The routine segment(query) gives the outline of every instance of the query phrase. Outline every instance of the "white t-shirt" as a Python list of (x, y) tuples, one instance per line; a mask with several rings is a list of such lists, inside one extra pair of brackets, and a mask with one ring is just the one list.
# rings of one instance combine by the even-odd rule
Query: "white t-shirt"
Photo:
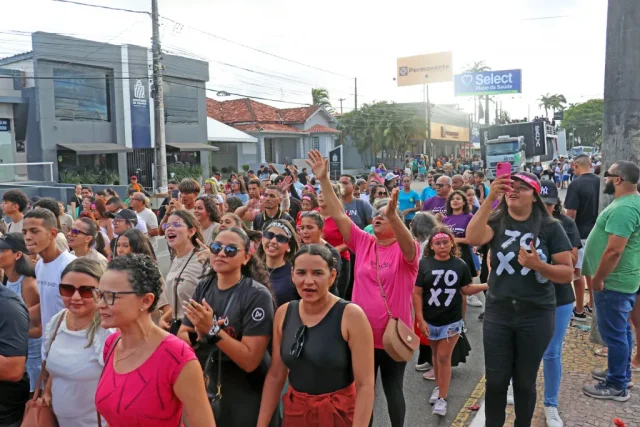
[[(103, 269), (105, 269), (106, 270), (108, 262), (107, 258), (96, 250), (95, 248), (91, 248), (88, 253), (84, 256), (83, 255), (84, 258), (96, 261), (102, 265)], [(70, 252), (75, 256), (77, 257), (77, 256), (74, 251)]]
[(8, 233), (21, 233), (23, 228), (23, 224), (24, 218), (17, 222), (12, 222), (6, 223), (7, 234)]
[(52, 379), (52, 403), (59, 425), (67, 427), (80, 427), (97, 426), (96, 412), (94, 399), (97, 386), (104, 364), (103, 350), (107, 337), (116, 331), (113, 329), (104, 329), (99, 326), (96, 330), (92, 345), (87, 348), (88, 340), (86, 330), (72, 331), (65, 326), (67, 321), (63, 320), (53, 343), (51, 342), (57, 323), (66, 310), (64, 310), (54, 316), (46, 326), (45, 339), (45, 347), (48, 353), (47, 360), (47, 370), (50, 374)]
[[(69, 252), (62, 252), (53, 262), (46, 263), (40, 258), (36, 264), (35, 269), (36, 279), (40, 300), (41, 317), (42, 325), (47, 325), (53, 316), (65, 308), (59, 291), (59, 287), (61, 279), (61, 275), (66, 266), (77, 258)], [(45, 358), (44, 345), (43, 340), (42, 353), (43, 360)]]
[[(158, 221), (156, 216), (151, 209), (145, 207), (141, 212), (137, 213), (139, 220), (139, 224), (141, 218), (147, 230), (152, 229), (158, 229)], [(149, 237), (155, 251), (157, 248), (156, 241), (158, 236), (152, 236), (154, 237)]]

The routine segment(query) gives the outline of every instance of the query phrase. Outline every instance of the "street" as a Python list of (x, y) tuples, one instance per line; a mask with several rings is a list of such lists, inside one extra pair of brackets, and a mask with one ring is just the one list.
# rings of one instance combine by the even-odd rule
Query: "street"
[[(426, 425), (450, 426), (464, 407), (467, 400), (475, 390), (484, 375), (484, 360), (482, 340), (482, 323), (477, 316), (485, 309), (481, 307), (468, 307), (466, 316), (467, 336), (472, 349), (466, 363), (452, 369), (452, 376), (448, 400), (448, 411), (446, 417), (441, 417), (431, 414), (431, 407), (428, 400), (435, 385), (434, 381), (423, 380), (422, 374), (415, 370), (418, 354), (416, 353), (413, 360), (407, 364), (404, 381), (404, 394), (406, 402), (406, 409), (405, 426), (415, 426)], [(376, 384), (376, 397), (374, 407), (374, 419), (373, 426), (378, 427), (391, 427), (387, 413), (386, 402), (379, 377)], [(420, 193), (427, 183), (414, 182), (411, 187)], [(561, 200), (565, 195), (567, 190), (559, 190)], [(484, 294), (478, 294), (479, 299), (484, 303)]]

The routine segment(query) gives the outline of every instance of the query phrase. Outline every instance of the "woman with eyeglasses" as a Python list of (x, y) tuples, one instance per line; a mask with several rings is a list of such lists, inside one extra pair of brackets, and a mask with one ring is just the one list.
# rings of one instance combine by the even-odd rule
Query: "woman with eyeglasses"
[(242, 178), (234, 177), (230, 179), (230, 192), (229, 197), (237, 197), (242, 201), (243, 205), (247, 203), (249, 199), (246, 189), (244, 181)]
[(220, 225), (220, 216), (217, 204), (216, 203), (213, 198), (206, 196), (202, 196), (196, 199), (194, 207), (194, 216), (198, 221), (202, 230), (203, 238), (204, 238), (203, 243), (208, 246), (213, 240), (216, 234), (218, 233)]
[(256, 254), (264, 263), (269, 273), (270, 285), (274, 292), (276, 299), (276, 305), (279, 306), (285, 303), (299, 298), (295, 287), (292, 282), (291, 265), (291, 261), (298, 249), (298, 238), (290, 223), (284, 220), (272, 220), (263, 231), (261, 244), (258, 248)]
[(423, 336), (428, 337), (432, 353), (432, 360), (436, 384), (429, 401), (433, 406), (432, 413), (444, 417), (447, 412), (447, 399), (451, 377), (452, 355), (463, 328), (463, 298), (460, 294), (471, 295), (486, 289), (487, 285), (473, 285), (471, 276), (465, 262), (458, 258), (459, 252), (452, 232), (445, 226), (440, 226), (434, 229), (425, 250), (425, 257), (421, 259), (418, 274), (413, 292), (413, 299), (418, 327)]
[(202, 370), (192, 349), (180, 339), (168, 333), (154, 324), (151, 317), (162, 289), (161, 274), (155, 262), (147, 256), (138, 254), (129, 254), (112, 259), (93, 294), (98, 304), (102, 328), (118, 328), (117, 332), (107, 339), (102, 356), (106, 364), (95, 394), (96, 408), (109, 426), (172, 427), (181, 425), (183, 414), (191, 427), (211, 427), (216, 425), (207, 397)]
[[(341, 263), (336, 284), (338, 295), (345, 295), (350, 282), (351, 272), (351, 255), (343, 237), (338, 228), (337, 224), (331, 214), (326, 203), (324, 193), (319, 193), (317, 198), (319, 206), (319, 214), (324, 222), (324, 226), (322, 232), (322, 238), (336, 250), (340, 255), (341, 259)], [(332, 187), (333, 192), (337, 197), (341, 198), (343, 194), (343, 187), (339, 184), (334, 184)]]
[(184, 303), (185, 317), (178, 336), (185, 341), (198, 346), (198, 356), (208, 378), (208, 389), (211, 398), (217, 399), (218, 386), (223, 398), (214, 405), (218, 407), (217, 423), (222, 426), (235, 427), (256, 426), (263, 386), (270, 361), (267, 346), (271, 338), (274, 312), (274, 300), (268, 287), (269, 279), (268, 273), (259, 258), (249, 253), (250, 239), (240, 227), (233, 227), (220, 232), (210, 247), (211, 252), (210, 263), (212, 268), (207, 276), (200, 281), (192, 298)]
[(386, 187), (383, 185), (376, 185), (376, 186), (372, 188), (370, 193), (369, 196), (369, 201), (371, 205), (372, 206), (373, 206), (376, 200), (381, 199), (388, 198), (389, 194)]
[(68, 244), (72, 254), (79, 258), (81, 257), (94, 260), (101, 264), (102, 268), (106, 270), (107, 260), (107, 256), (105, 252), (105, 243), (103, 237), (98, 228), (95, 222), (90, 219), (85, 217), (74, 221), (67, 237)]
[(162, 225), (169, 248), (174, 252), (175, 256), (166, 277), (166, 286), (164, 290), (172, 311), (164, 315), (160, 323), (163, 328), (169, 326), (169, 330), (174, 334), (178, 332), (180, 321), (184, 315), (182, 303), (189, 300), (193, 294), (204, 269), (198, 259), (197, 254), (200, 250), (198, 240), (202, 242), (203, 238), (200, 226), (193, 215), (183, 210), (176, 210), (171, 213), (167, 222)]
[(283, 400), (284, 409), (283, 426), (321, 427), (328, 426), (366, 426), (370, 421), (373, 406), (375, 382), (373, 372), (373, 337), (367, 317), (361, 308), (329, 293), (337, 274), (332, 253), (321, 245), (311, 244), (301, 248), (294, 257), (293, 280), (301, 300), (292, 301), (280, 307), (276, 313), (273, 328), (273, 358), (263, 389), (258, 427), (266, 427), (279, 403), (279, 394), (288, 378), (290, 383)]
[(46, 374), (48, 378), (38, 404), (52, 407), (60, 426), (81, 427), (98, 426), (94, 398), (99, 379), (105, 363), (103, 352), (106, 340), (116, 330), (100, 328), (100, 314), (93, 295), (104, 272), (103, 266), (97, 261), (85, 258), (79, 258), (69, 263), (62, 273), (59, 289), (65, 308), (57, 314), (53, 316), (46, 328), (44, 345), (46, 357)]
[[(536, 382), (541, 361), (554, 333), (556, 301), (553, 283), (570, 283), (573, 278), (573, 264), (571, 258), (571, 244), (560, 222), (552, 218), (540, 197), (540, 182), (536, 176), (527, 172), (519, 172), (511, 176), (499, 176), (491, 185), (488, 196), (467, 227), (466, 237), (469, 244), (479, 246), (489, 243), (491, 272), (489, 276), (483, 327), (483, 335), (486, 371), (486, 425), (490, 427), (503, 425), (505, 421), (505, 409), (510, 378), (513, 378), (516, 425), (530, 425), (536, 402)], [(492, 204), (504, 195), (496, 209), (492, 214)]]
[(91, 196), (84, 196), (82, 199), (82, 209), (81, 213), (89, 213), (91, 210), (91, 205), (95, 202), (95, 198)]
[(317, 244), (326, 247), (332, 254), (334, 258), (334, 267), (337, 271), (337, 275), (336, 279), (330, 288), (330, 292), (335, 295), (339, 295), (337, 285), (342, 269), (342, 259), (339, 253), (333, 246), (323, 239), (323, 235), (325, 223), (319, 212), (312, 211), (310, 212), (306, 212), (302, 217), (299, 234), (301, 243), (305, 245)]
[(15, 292), (23, 301), (29, 311), (29, 323), (28, 354), (26, 364), (26, 369), (29, 376), (30, 390), (31, 394), (36, 390), (38, 377), (41, 370), (41, 339), (43, 327), (41, 323), (40, 302), (40, 296), (36, 281), (34, 265), (29, 256), (22, 233), (8, 233), (0, 237), (0, 267), (4, 272), (7, 288)]
[(350, 250), (357, 254), (355, 269), (357, 273), (354, 281), (352, 301), (362, 307), (367, 316), (372, 327), (374, 339), (374, 373), (380, 368), (383, 387), (386, 396), (389, 415), (392, 427), (400, 427), (404, 425), (406, 407), (403, 391), (403, 381), (406, 362), (395, 362), (384, 349), (382, 338), (389, 319), (387, 308), (380, 289), (382, 286), (392, 316), (400, 319), (407, 325), (413, 325), (411, 297), (418, 271), (419, 253), (419, 245), (414, 240), (397, 211), (398, 188), (394, 190), (389, 204), (375, 212), (373, 217), (374, 237), (359, 229), (349, 218), (344, 211), (341, 202), (332, 190), (331, 183), (328, 177), (328, 159), (323, 159), (319, 151), (313, 149), (308, 155), (307, 163), (321, 183), (322, 191), (325, 196), (327, 207)]

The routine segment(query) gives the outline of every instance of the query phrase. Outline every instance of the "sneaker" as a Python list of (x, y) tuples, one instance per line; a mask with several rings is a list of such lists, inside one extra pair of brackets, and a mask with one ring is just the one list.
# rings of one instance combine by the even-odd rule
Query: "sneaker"
[(587, 321), (587, 316), (585, 312), (577, 313), (575, 307), (573, 310), (572, 319), (576, 321), (582, 321), (580, 322)]
[(618, 390), (608, 385), (603, 381), (598, 382), (600, 383), (594, 384), (587, 384), (583, 386), (583, 392), (588, 396), (598, 399), (605, 399), (619, 401), (623, 402), (629, 400), (631, 396), (628, 390)]
[(433, 390), (429, 401), (431, 405), (435, 404), (439, 397), (439, 388), (437, 385)]
[(466, 323), (463, 319), (462, 321), (462, 325), (461, 330), (462, 328), (462, 333), (467, 334), (468, 332), (468, 330), (466, 326)]
[[(608, 374), (608, 369), (603, 370), (593, 369), (591, 373), (593, 378), (597, 380), (602, 382), (606, 381), (606, 378)], [(628, 381), (627, 388), (628, 389), (630, 389), (634, 387), (634, 383), (632, 381)]]
[(510, 383), (508, 388), (507, 395), (507, 404), (510, 405), (514, 405), (514, 394), (513, 387), (512, 383)]
[(556, 407), (544, 407), (544, 411), (547, 427), (563, 427), (563, 422), (560, 417), (558, 411)]
[(434, 404), (434, 405), (432, 409), (432, 414), (443, 416), (446, 416), (447, 410), (447, 402), (446, 400), (442, 398), (438, 398)]
[(588, 313), (589, 314), (593, 314), (593, 309), (587, 304), (585, 304), (584, 308), (584, 312)]
[(484, 315), (485, 313), (483, 312), (479, 314), (478, 317), (479, 320), (482, 321), (484, 320)]
[(432, 368), (432, 365), (428, 362), (426, 362), (422, 364), (417, 364), (415, 367), (416, 371), (421, 372), (427, 371)]
[(423, 374), (423, 378), (426, 380), (430, 380), (435, 381), (435, 371), (431, 368)]
[(483, 305), (482, 303), (476, 295), (470, 295), (468, 296), (467, 297), (467, 303), (469, 306), (476, 307), (482, 307)]

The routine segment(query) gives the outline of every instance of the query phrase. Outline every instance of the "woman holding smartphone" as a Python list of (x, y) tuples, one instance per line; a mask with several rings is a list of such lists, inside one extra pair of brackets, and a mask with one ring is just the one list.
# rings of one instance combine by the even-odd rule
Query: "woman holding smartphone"
[[(571, 258), (571, 244), (560, 222), (552, 218), (540, 196), (540, 182), (535, 175), (525, 172), (519, 172), (512, 176), (499, 176), (492, 184), (488, 196), (467, 227), (466, 235), (469, 245), (489, 245), (491, 271), (489, 276), (483, 327), (483, 335), (486, 371), (486, 427), (502, 426), (505, 421), (505, 411), (509, 381), (513, 378), (516, 420), (516, 425), (530, 425), (536, 403), (536, 382), (540, 363), (554, 333), (556, 300), (553, 283), (570, 283), (573, 277), (573, 266)], [(491, 206), (501, 195), (505, 195), (493, 213)]]

